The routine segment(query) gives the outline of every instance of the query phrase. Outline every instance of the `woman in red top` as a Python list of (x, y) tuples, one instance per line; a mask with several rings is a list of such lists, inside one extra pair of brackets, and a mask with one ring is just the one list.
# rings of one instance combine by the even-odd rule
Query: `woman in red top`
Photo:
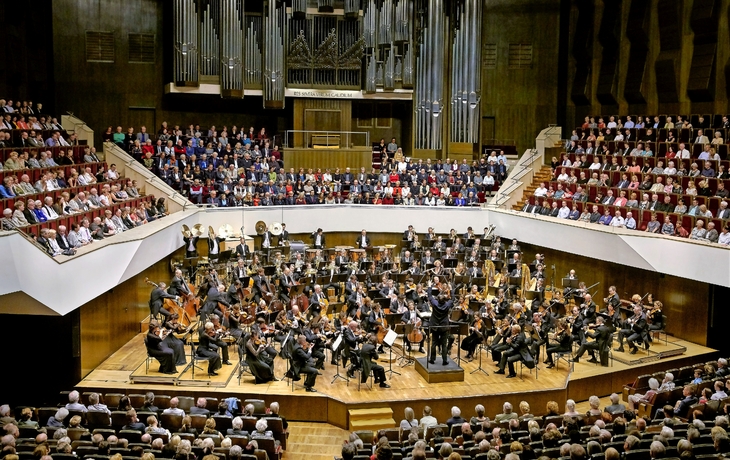
[[(388, 194), (386, 194), (383, 198), (380, 203), (375, 203), (373, 204), (393, 205), (394, 203), (394, 199), (392, 195)], [(377, 196), (376, 199), (377, 201)]]
[(381, 205), (383, 204), (383, 200), (380, 198), (380, 194), (378, 193), (376, 193), (372, 203), (374, 205)]

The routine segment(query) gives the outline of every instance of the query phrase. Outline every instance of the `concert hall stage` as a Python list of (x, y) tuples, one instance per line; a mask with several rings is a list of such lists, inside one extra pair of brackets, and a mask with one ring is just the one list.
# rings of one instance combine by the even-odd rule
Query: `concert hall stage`
[[(466, 418), (471, 417), (475, 404), (483, 404), (490, 416), (500, 412), (504, 400), (516, 404), (526, 399), (538, 414), (543, 411), (547, 401), (556, 400), (561, 406), (568, 397), (580, 402), (592, 395), (605, 396), (613, 392), (621, 393), (621, 388), (637, 376), (706, 361), (716, 357), (716, 350), (670, 337), (667, 345), (655, 339), (649, 354), (642, 350), (636, 355), (616, 353), (612, 366), (604, 368), (587, 362), (587, 354), (572, 370), (561, 360), (558, 369), (548, 369), (541, 361), (537, 375), (525, 368), (520, 379), (520, 368), (517, 364), (518, 378), (510, 379), (494, 374), (496, 367), (488, 353), (483, 352), (482, 367), (489, 373), (476, 372), (479, 361), (460, 361), (465, 376), (462, 382), (428, 383), (411, 364), (402, 368), (394, 358), (391, 368), (402, 375), (387, 373), (390, 389), (362, 385), (359, 392), (356, 380), (346, 381), (339, 379), (332, 383), (336, 368), (329, 364), (329, 352), (323, 374), (317, 378), (316, 393), (305, 392), (300, 380), (294, 388), (285, 380), (255, 386), (251, 374), (244, 374), (239, 385), (237, 353), (231, 350), (232, 366), (224, 366), (219, 376), (208, 378), (206, 370), (207, 363), (198, 363), (204, 370), (196, 370), (195, 381), (190, 380), (190, 372), (174, 376), (164, 383), (160, 380), (139, 383), (145, 368), (144, 334), (138, 334), (85, 377), (76, 387), (81, 391), (135, 394), (151, 390), (158, 394), (224, 397), (261, 398), (268, 403), (275, 400), (281, 404), (283, 414), (290, 420), (327, 422), (345, 429), (349, 427), (349, 410), (390, 407), (396, 422), (401, 419), (405, 407), (412, 406), (419, 415), (424, 405), (431, 406), (438, 418), (447, 418), (452, 405), (458, 405)], [(276, 375), (282, 378), (286, 370), (286, 361), (276, 357)], [(150, 361), (150, 371), (156, 371), (160, 365), (155, 361)], [(687, 348), (683, 354), (677, 356), (676, 349)], [(391, 363), (381, 361), (387, 372)], [(425, 358), (424, 354), (416, 353), (415, 358)], [(630, 358), (632, 365), (621, 362)], [(387, 359), (388, 354), (382, 354), (380, 358)], [(340, 368), (340, 375), (345, 375), (344, 369)]]

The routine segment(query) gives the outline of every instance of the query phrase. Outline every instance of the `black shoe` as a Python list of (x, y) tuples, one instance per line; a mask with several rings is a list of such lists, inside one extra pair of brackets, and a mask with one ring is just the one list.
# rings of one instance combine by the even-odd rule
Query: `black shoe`
[(337, 366), (338, 363), (337, 362), (333, 360), (330, 364), (336, 366)]
[(301, 380), (301, 376), (295, 376), (291, 379), (294, 381), (299, 381)]
[(649, 350), (650, 346), (650, 344), (651, 343), (647, 342), (645, 344), (645, 349), (648, 350)]
[(317, 375), (321, 375), (319, 376), (324, 375), (320, 372), (317, 372)]
[(208, 375), (211, 376), (218, 376), (218, 373), (214, 372), (209, 372)]
[(390, 388), (390, 385), (386, 384), (388, 383), (381, 382), (379, 386), (381, 387), (379, 388)]
[(429, 360), (429, 362), (428, 360), (429, 364), (435, 364), (435, 360)]
[(546, 359), (544, 362), (544, 364), (551, 364), (552, 362), (550, 360)]
[(631, 352), (630, 350), (630, 354), (634, 355), (635, 354), (638, 352), (638, 348), (636, 347), (632, 347)]
[(549, 363), (546, 367), (547, 369), (551, 369), (555, 367), (555, 364), (551, 362), (552, 363)]
[(496, 371), (495, 370), (495, 374), (504, 375), (505, 373), (505, 371), (501, 369), (500, 369)]
[(423, 348), (419, 348), (418, 352), (421, 353), (425, 353), (425, 350)]
[(580, 362), (580, 358), (576, 356), (577, 357), (573, 357), (572, 361), (575, 363), (579, 363)]
[(310, 392), (317, 392), (317, 390), (315, 388), (311, 387), (307, 387), (306, 386), (305, 391)]
[(589, 363), (594, 363), (594, 364), (598, 363), (598, 361), (595, 357), (588, 360)]
[(621, 352), (625, 352), (624, 348), (622, 347), (624, 346), (621, 346), (615, 349), (614, 350), (614, 351)]
[(347, 377), (351, 379), (353, 379), (355, 377), (354, 372), (352, 372), (348, 371), (347, 373)]
[(505, 377), (507, 378), (515, 378), (517, 375), (514, 373), (510, 373), (510, 374)]
[(449, 365), (448, 364), (448, 360), (444, 360), (443, 362), (442, 360), (442, 365), (445, 366)]
[(233, 364), (229, 361), (224, 361), (223, 364), (227, 365), (231, 365)]

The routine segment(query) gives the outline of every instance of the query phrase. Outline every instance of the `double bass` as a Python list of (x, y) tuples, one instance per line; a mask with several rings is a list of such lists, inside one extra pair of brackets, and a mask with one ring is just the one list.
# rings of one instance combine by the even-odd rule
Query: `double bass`
[[(183, 307), (177, 302), (172, 299), (164, 299), (164, 303), (166, 310), (171, 313), (175, 313), (178, 315), (180, 323), (186, 327), (190, 325), (191, 321), (187, 313)], [(144, 281), (146, 284), (154, 286), (155, 288), (159, 288), (159, 284), (153, 282), (146, 277)], [(196, 312), (193, 316), (197, 316), (197, 310)], [(187, 321), (187, 324), (184, 323)]]

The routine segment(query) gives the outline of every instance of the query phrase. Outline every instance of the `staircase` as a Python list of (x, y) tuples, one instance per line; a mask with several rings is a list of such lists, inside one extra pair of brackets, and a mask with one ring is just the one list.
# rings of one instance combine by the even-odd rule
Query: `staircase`
[(368, 430), (376, 431), (380, 429), (391, 428), (397, 425), (393, 417), (393, 413), (391, 407), (378, 407), (363, 409), (352, 409), (348, 410), (349, 418), (349, 431)]
[(552, 178), (552, 172), (550, 166), (542, 166), (540, 170), (535, 173), (532, 183), (526, 186), (523, 192), (523, 196), (521, 200), (517, 202), (517, 204), (513, 205), (513, 210), (521, 210), (525, 203), (528, 201), (529, 197), (533, 196), (534, 192), (541, 182), (549, 182)]

